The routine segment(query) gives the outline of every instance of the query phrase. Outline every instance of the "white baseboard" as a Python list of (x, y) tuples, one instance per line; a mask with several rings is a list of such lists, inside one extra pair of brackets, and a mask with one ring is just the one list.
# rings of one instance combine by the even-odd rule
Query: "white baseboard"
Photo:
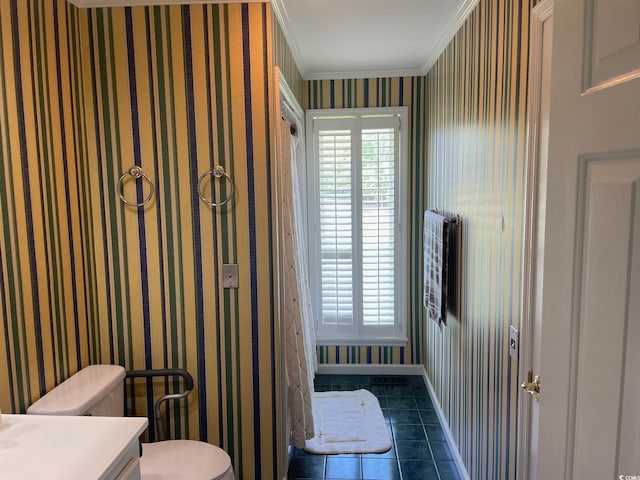
[(465, 480), (470, 480), (469, 474), (467, 472), (454, 439), (447, 422), (440, 404), (435, 393), (435, 391), (430, 381), (424, 366), (420, 365), (421, 373), (430, 395), (435, 409), (446, 437), (451, 448), (458, 471), (461, 477)]
[(352, 364), (319, 364), (317, 374), (362, 375), (423, 375), (424, 369), (423, 365), (396, 365)]

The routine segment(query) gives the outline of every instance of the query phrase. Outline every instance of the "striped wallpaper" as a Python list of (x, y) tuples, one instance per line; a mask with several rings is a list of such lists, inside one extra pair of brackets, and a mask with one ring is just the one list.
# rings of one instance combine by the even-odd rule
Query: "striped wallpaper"
[[(218, 443), (230, 453), (238, 479), (271, 479), (279, 476), (275, 409), (277, 393), (274, 387), (274, 275), (272, 231), (270, 98), (273, 87), (272, 13), (267, 3), (94, 9), (77, 9), (60, 0), (0, 0), (2, 102), (0, 106), (1, 137), (0, 302), (0, 407), (6, 411), (22, 411), (42, 393), (87, 363), (119, 363), (128, 368), (185, 367), (197, 382), (186, 409), (172, 413), (172, 434)], [(233, 177), (237, 191), (230, 206), (213, 210), (199, 201), (196, 190), (198, 175), (220, 163)], [(121, 174), (137, 164), (157, 185), (152, 203), (141, 209), (122, 205), (115, 186)], [(239, 289), (223, 289), (221, 273), (223, 263), (239, 264)], [(145, 412), (145, 383), (128, 390), (138, 400), (129, 406), (138, 414)], [(130, 199), (141, 198), (149, 191), (139, 182), (128, 181), (124, 192)], [(156, 395), (166, 389), (163, 382), (155, 384)], [(225, 184), (216, 195), (229, 194)]]
[(409, 216), (408, 273), (408, 298), (409, 304), (407, 322), (408, 345), (404, 347), (358, 346), (318, 346), (319, 362), (325, 364), (421, 364), (423, 356), (424, 330), (423, 312), (421, 307), (422, 283), (422, 253), (421, 222), (424, 205), (426, 175), (425, 166), (425, 90), (426, 82), (424, 77), (396, 77), (394, 78), (382, 78), (304, 81), (303, 108), (308, 109), (349, 108), (407, 106), (409, 111), (409, 132), (408, 179)]
[[(268, 4), (197, 5), (79, 10), (61, 0), (0, 0), (0, 92), (0, 409), (19, 413), (44, 392), (88, 363), (111, 362), (134, 368), (177, 366), (188, 368), (197, 380), (187, 408), (175, 413), (171, 428), (177, 436), (206, 439), (230, 452), (239, 479), (275, 478), (279, 475), (275, 378), (275, 266), (272, 260), (271, 160), (273, 148), (270, 120), (273, 67), (277, 63), (305, 109), (407, 105), (410, 113), (410, 210), (408, 347), (320, 347), (321, 363), (424, 364), (446, 415), (468, 471), (474, 479), (513, 478), (515, 470), (516, 366), (507, 355), (508, 326), (519, 318), (522, 231), (524, 131), (529, 1), (483, 0), (426, 77), (411, 77), (303, 82)], [(421, 305), (421, 221), (424, 208), (436, 207), (463, 215), (463, 252), (461, 306), (442, 332), (425, 322)], [(235, 180), (236, 192), (231, 206), (213, 211), (197, 199), (197, 176), (220, 162)], [(132, 165), (139, 165), (157, 185), (153, 201), (143, 210), (121, 205), (116, 192), (117, 178)], [(240, 266), (240, 289), (222, 289), (221, 264), (236, 263)], [(136, 413), (145, 411), (145, 387), (143, 382), (134, 389)], [(128, 182), (125, 193), (137, 199), (148, 191)]]
[(3, 37), (0, 52), (0, 222), (0, 409), (10, 412), (23, 412), (30, 403), (48, 389), (89, 361), (93, 353), (88, 334), (91, 327), (90, 306), (86, 287), (90, 274), (87, 265), (89, 223), (85, 179), (78, 141), (78, 104), (82, 95), (82, 86), (78, 74), (76, 31), (67, 27), (73, 11), (62, 2), (32, 2), (0, 0), (0, 29)]
[(436, 207), (462, 216), (462, 282), (458, 312), (450, 312), (448, 326), (441, 331), (431, 321), (427, 326), (424, 363), (470, 476), (474, 479), (498, 479), (515, 478), (516, 464), (517, 375), (518, 365), (508, 355), (509, 325), (519, 326), (521, 293), (521, 274), (523, 235), (525, 120), (528, 50), (529, 1), (482, 0), (427, 76), (427, 112), (428, 178), (426, 202), (428, 208)]
[(273, 39), (274, 61), (279, 67), (289, 87), (295, 96), (299, 104), (302, 105), (304, 83), (301, 74), (281, 28), (274, 13), (272, 18), (273, 32)]

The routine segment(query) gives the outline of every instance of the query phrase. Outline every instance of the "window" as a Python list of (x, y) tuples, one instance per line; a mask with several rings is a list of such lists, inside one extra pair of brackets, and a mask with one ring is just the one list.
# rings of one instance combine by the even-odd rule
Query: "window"
[(405, 292), (406, 260), (405, 224), (406, 218), (406, 134), (402, 127), (406, 124), (406, 108), (311, 110), (307, 112), (307, 125), (309, 153), (308, 181), (310, 281), (318, 344), (400, 344), (406, 341), (405, 322), (407, 300)]

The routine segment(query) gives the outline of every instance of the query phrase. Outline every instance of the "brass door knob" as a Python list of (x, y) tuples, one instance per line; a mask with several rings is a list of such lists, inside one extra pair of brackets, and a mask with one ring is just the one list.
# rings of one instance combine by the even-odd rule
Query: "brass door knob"
[(526, 392), (532, 395), (535, 400), (539, 400), (540, 396), (540, 388), (541, 378), (537, 374), (532, 380), (532, 371), (529, 370), (528, 381), (521, 384), (521, 388)]

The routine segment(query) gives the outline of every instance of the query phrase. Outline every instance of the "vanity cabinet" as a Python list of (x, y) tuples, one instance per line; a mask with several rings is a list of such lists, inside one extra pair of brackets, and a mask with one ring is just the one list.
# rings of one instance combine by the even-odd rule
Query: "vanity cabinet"
[(149, 424), (146, 418), (128, 417), (118, 417), (15, 415), (3, 414), (0, 419), (0, 480), (32, 480), (36, 479), (61, 480), (140, 480), (139, 455), (139, 437)]

